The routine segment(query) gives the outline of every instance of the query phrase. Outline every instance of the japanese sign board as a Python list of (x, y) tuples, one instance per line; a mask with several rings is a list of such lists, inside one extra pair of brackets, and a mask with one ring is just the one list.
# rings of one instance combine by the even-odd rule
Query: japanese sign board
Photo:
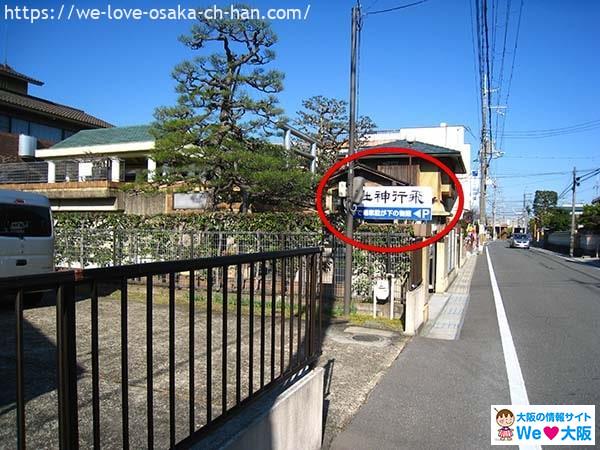
[(397, 220), (430, 221), (432, 218), (432, 191), (431, 187), (410, 186), (367, 186), (363, 188), (363, 200), (357, 207), (354, 213), (355, 218), (377, 220)]

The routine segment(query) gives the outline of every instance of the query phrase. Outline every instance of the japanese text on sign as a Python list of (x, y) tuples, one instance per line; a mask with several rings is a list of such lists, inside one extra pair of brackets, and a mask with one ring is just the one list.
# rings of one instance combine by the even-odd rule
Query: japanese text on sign
[(388, 186), (376, 187), (368, 186), (363, 188), (363, 197), (362, 206), (369, 207), (407, 207), (432, 208), (432, 190), (430, 187), (408, 186)]

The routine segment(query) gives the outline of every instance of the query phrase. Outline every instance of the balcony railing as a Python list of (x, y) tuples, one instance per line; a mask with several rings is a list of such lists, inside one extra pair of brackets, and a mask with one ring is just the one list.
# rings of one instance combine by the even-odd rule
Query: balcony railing
[(46, 161), (8, 163), (0, 165), (0, 184), (22, 184), (47, 183), (51, 181), (49, 178), (49, 165), (54, 164), (54, 182), (58, 183), (67, 182), (102, 181), (106, 181), (111, 179), (111, 167), (109, 159), (104, 158), (87, 161), (67, 160), (58, 160), (50, 163)]
[(0, 184), (19, 184), (42, 183), (48, 183), (48, 162), (25, 162), (23, 163), (5, 163), (0, 165)]

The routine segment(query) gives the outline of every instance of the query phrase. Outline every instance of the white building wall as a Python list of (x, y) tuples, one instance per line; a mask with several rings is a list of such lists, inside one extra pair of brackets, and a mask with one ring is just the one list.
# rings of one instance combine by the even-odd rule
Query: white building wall
[(379, 145), (398, 140), (416, 141), (448, 148), (455, 150), (460, 151), (467, 173), (463, 175), (458, 174), (458, 178), (462, 185), (465, 196), (465, 209), (472, 210), (473, 192), (473, 182), (471, 174), (471, 164), (472, 160), (471, 149), (471, 145), (465, 142), (465, 126), (450, 126), (445, 123), (441, 123), (439, 127), (426, 127), (406, 128), (390, 131), (384, 131), (375, 133), (367, 136), (369, 146)]

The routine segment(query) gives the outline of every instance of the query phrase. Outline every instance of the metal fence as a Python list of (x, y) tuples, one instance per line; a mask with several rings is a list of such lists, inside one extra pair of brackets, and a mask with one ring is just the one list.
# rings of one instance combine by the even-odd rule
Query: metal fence
[(322, 235), (315, 233), (275, 233), (253, 232), (230, 232), (178, 230), (136, 229), (86, 229), (68, 230), (56, 228), (55, 258), (57, 266), (72, 268), (106, 267), (149, 262), (198, 258), (285, 250), (322, 245)]
[[(282, 384), (315, 363), (321, 351), (321, 283), (322, 265), (320, 248), (302, 248), (293, 250), (142, 264), (61, 272), (0, 280), (0, 290), (14, 301), (14, 346), (11, 351), (5, 349), (7, 361), (14, 361), (16, 375), (12, 393), (15, 407), (1, 412), (0, 439), (6, 446), (64, 448), (115, 446), (187, 448), (197, 442), (210, 430), (251, 403), (262, 394)], [(31, 339), (32, 327), (36, 333), (56, 334), (55, 349), (37, 354), (54, 368), (54, 376), (43, 371), (41, 362), (34, 360), (29, 352), (42, 341)], [(25, 311), (25, 301), (32, 291), (47, 289), (45, 307)], [(32, 398), (32, 386), (40, 377), (56, 383)], [(184, 289), (177, 289), (176, 274), (185, 274), (188, 282)], [(155, 278), (166, 276), (169, 283), (164, 291), (153, 283)], [(249, 274), (248, 295), (242, 293), (242, 276), (246, 270)], [(6, 399), (10, 383), (3, 379), (1, 396)], [(198, 289), (197, 277), (201, 274), (206, 281), (206, 289)], [(133, 278), (145, 280), (143, 289), (129, 283)], [(41, 398), (47, 398), (44, 408), (29, 406)], [(13, 435), (8, 431), (14, 428), (4, 422), (7, 417), (16, 424)], [(47, 414), (54, 406), (58, 398), (57, 414)], [(39, 323), (32, 323), (40, 310)]]
[[(352, 288), (354, 296), (371, 302), (372, 294), (372, 284), (376, 278), (385, 278), (389, 272), (400, 282), (395, 283), (395, 298), (402, 298), (403, 288), (410, 271), (410, 255), (406, 253), (381, 253), (353, 248), (353, 273)], [(398, 233), (372, 233), (361, 232), (353, 234), (354, 240), (370, 245), (388, 247), (406, 246), (415, 240), (410, 235)], [(333, 281), (333, 297), (342, 299), (344, 292), (345, 266), (345, 244), (336, 239), (332, 245)]]
[[(109, 158), (96, 158), (94, 159), (80, 161), (76, 160), (57, 160), (53, 162), (54, 166), (54, 182), (58, 183), (63, 182), (92, 181), (105, 181), (110, 179), (110, 171), (111, 163)], [(48, 162), (44, 161), (37, 161), (33, 162), (29, 162), (7, 163), (0, 165), (0, 184), (18, 184), (41, 183), (48, 183), (49, 179), (48, 174)]]
[[(76, 268), (105, 267), (168, 260), (175, 260), (259, 252), (287, 250), (303, 247), (324, 246), (327, 250), (326, 262), (328, 281), (332, 286), (328, 294), (336, 298), (343, 297), (345, 269), (345, 244), (329, 235), (313, 232), (296, 233), (292, 232), (281, 233), (259, 232), (136, 229), (132, 230), (114, 229), (90, 229), (64, 230), (56, 228), (56, 265), (60, 267)], [(401, 285), (407, 281), (411, 265), (411, 255), (406, 253), (386, 254), (367, 251), (354, 248), (353, 253), (353, 291), (355, 296), (370, 300), (372, 280), (390, 273), (402, 282), (397, 283), (397, 299), (401, 296)], [(355, 233), (354, 238), (363, 243), (380, 246), (404, 246), (416, 240), (405, 234), (393, 233)]]
[(5, 163), (0, 165), (0, 184), (41, 183), (48, 183), (48, 162), (23, 162), (21, 163)]

